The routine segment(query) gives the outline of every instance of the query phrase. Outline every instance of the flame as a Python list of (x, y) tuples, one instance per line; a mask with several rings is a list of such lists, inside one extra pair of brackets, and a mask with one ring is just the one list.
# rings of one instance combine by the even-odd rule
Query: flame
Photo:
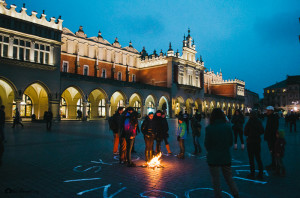
[(151, 168), (161, 167), (161, 163), (160, 165), (161, 159), (160, 159), (162, 155), (161, 151), (159, 154), (155, 156), (148, 162), (147, 161), (147, 165), (150, 169)]

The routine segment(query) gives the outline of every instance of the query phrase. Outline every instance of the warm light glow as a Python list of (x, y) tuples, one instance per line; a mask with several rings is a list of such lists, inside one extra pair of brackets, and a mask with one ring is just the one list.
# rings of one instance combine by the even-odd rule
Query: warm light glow
[(151, 168), (161, 167), (159, 166), (161, 166), (160, 161), (161, 163), (161, 159), (160, 159), (162, 155), (161, 151), (159, 154), (155, 156), (148, 162), (147, 161), (147, 166)]

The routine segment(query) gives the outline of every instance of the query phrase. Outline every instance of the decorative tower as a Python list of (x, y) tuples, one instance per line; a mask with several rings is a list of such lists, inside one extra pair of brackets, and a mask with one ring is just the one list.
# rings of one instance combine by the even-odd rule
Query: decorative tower
[(182, 52), (182, 58), (193, 62), (196, 62), (196, 54), (197, 52), (195, 48), (197, 47), (195, 46), (194, 41), (190, 34), (190, 29), (188, 29), (188, 36), (186, 37), (184, 36)]
[(167, 52), (167, 56), (169, 57), (170, 56), (174, 56), (174, 52), (172, 48), (171, 41), (169, 44), (169, 48)]

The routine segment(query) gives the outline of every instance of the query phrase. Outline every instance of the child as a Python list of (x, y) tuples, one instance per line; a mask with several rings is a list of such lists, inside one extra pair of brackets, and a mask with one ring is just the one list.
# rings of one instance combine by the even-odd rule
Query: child
[(286, 172), (285, 173), (285, 168), (283, 163), (283, 159), (284, 155), (285, 147), (286, 142), (284, 138), (285, 134), (284, 130), (281, 129), (277, 131), (276, 135), (277, 139), (276, 139), (274, 151), (276, 167), (276, 173), (281, 176), (285, 176)]
[(184, 143), (184, 139), (186, 138), (187, 128), (186, 123), (184, 121), (183, 117), (180, 116), (178, 119), (178, 123), (177, 136), (177, 141), (179, 141), (180, 151), (180, 153), (176, 156), (180, 159), (184, 159), (185, 148)]

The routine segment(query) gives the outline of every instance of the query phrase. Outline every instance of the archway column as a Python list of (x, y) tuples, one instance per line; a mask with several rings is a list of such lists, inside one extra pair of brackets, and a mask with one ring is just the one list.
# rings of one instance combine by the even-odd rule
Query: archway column
[(16, 98), (15, 100), (16, 104), (16, 109), (17, 107), (20, 112), (20, 110), (22, 99)]
[[(108, 119), (109, 119), (109, 115), (110, 117), (109, 113), (109, 109), (111, 104), (110, 101), (106, 101), (105, 106), (105, 118)], [(111, 114), (111, 116), (112, 116), (112, 115)]]
[(85, 121), (87, 120), (87, 115), (86, 117), (87, 113), (87, 106), (88, 102), (86, 101), (81, 102), (83, 103), (83, 109), (82, 120)]
[(61, 120), (60, 119), (60, 112), (59, 114), (60, 110), (60, 101), (54, 100), (50, 101), (49, 102), (49, 106), (53, 115), (53, 119), (57, 121)]

